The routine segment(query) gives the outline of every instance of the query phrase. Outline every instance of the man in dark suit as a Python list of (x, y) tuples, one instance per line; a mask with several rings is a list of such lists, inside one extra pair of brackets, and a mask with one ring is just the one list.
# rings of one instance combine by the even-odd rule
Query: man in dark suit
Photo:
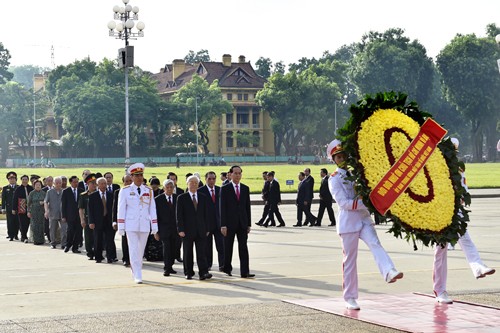
[(169, 179), (164, 182), (163, 188), (164, 192), (160, 194), (155, 198), (157, 214), (158, 228), (158, 232), (154, 236), (157, 241), (162, 241), (163, 249), (164, 271), (163, 275), (168, 276), (178, 273), (172, 267), (175, 260), (176, 247), (178, 235), (177, 228), (176, 211), (177, 195), (173, 193), (175, 183)]
[(303, 210), (305, 198), (305, 188), (303, 185), (303, 181), (305, 177), (305, 176), (304, 172), (299, 172), (298, 177), (299, 182), (298, 185), (298, 189), (296, 201), (297, 211), (297, 223), (292, 226), (297, 227), (302, 227)]
[[(173, 193), (177, 195), (177, 196), (185, 192), (184, 191), (184, 190), (178, 187), (177, 186), (178, 177), (177, 177), (176, 173), (172, 172), (168, 172), (168, 179), (170, 179), (175, 182), (174, 183), (174, 188)], [(181, 263), (183, 262), (181, 255), (182, 239), (183, 238), (179, 237), (177, 239), (175, 257), (178, 262)]]
[(15, 171), (11, 171), (7, 173), (6, 177), (10, 183), (2, 188), (2, 213), (6, 214), (7, 226), (7, 237), (11, 242), (15, 239), (18, 240), (19, 227), (19, 223), (15, 215), (13, 215), (13, 201), (14, 193), (17, 187), (17, 175)]
[(249, 255), (247, 243), (248, 235), (251, 229), (251, 217), (249, 188), (240, 182), (242, 175), (242, 170), (240, 166), (232, 166), (230, 170), (231, 174), (231, 182), (221, 188), (220, 208), (221, 228), (221, 232), (224, 237), (224, 242), (225, 256), (224, 271), (227, 275), (232, 276), (232, 260), (234, 240), (237, 236), (240, 261), (240, 273), (242, 278), (250, 278), (256, 276), (250, 273), (249, 266)]
[(310, 172), (311, 172), (310, 168), (305, 168), (304, 171), (305, 177), (302, 184), (305, 188), (304, 187), (305, 195), (304, 193), (305, 198), (303, 208), (304, 213), (306, 217), (304, 224), (304, 226), (308, 224), (314, 225), (317, 218), (313, 216), (311, 212), (311, 207), (314, 195), (314, 179)]
[[(130, 267), (129, 251), (127, 237), (126, 235), (121, 236), (122, 258), (123, 265), (126, 267)], [(120, 189), (120, 188), (114, 191), (113, 196), (113, 215), (112, 213), (113, 229), (116, 231), (118, 227), (117, 222), (117, 216), (118, 200)], [(122, 177), (123, 186), (129, 186), (132, 182), (132, 178), (129, 174)]]
[(96, 263), (100, 263), (104, 259), (102, 254), (103, 248), (105, 245), (106, 251), (107, 262), (111, 264), (116, 256), (116, 247), (114, 241), (115, 231), (112, 226), (113, 195), (106, 188), (107, 183), (105, 177), (97, 178), (97, 184), (98, 190), (91, 194), (90, 193), (88, 206), (89, 212), (89, 227), (94, 230), (94, 252)]
[(113, 193), (120, 188), (120, 185), (116, 184), (113, 183), (114, 176), (113, 175), (111, 172), (107, 172), (102, 176), (106, 179), (107, 185), (106, 183), (107, 191)]
[(64, 252), (68, 252), (71, 248), (73, 253), (82, 253), (78, 249), (79, 245), (82, 241), (82, 228), (79, 214), (78, 201), (80, 194), (84, 191), (80, 188), (78, 188), (78, 182), (79, 180), (77, 176), (71, 176), (69, 180), (70, 186), (63, 190), (61, 200), (62, 211), (61, 209), (62, 223), (67, 222), (67, 240)]
[[(281, 203), (281, 194), (279, 182), (274, 179), (275, 174), (273, 170), (268, 173), (269, 189), (268, 199), (269, 207), (269, 220), (271, 221), (271, 225), (275, 225), (274, 214), (278, 220), (279, 224), (277, 227), (284, 227), (285, 223), (280, 213), (278, 205)], [(264, 227), (267, 227), (268, 223), (267, 221), (264, 225)]]
[(335, 216), (333, 211), (332, 204), (333, 199), (330, 191), (328, 183), (329, 181), (329, 177), (327, 169), (322, 168), (320, 172), (321, 179), (320, 191), (319, 196), (320, 194), (320, 202), (319, 209), (316, 222), (314, 225), (312, 224), (309, 226), (321, 226), (321, 222), (324, 214), (325, 209), (327, 209), (328, 214), (330, 221), (330, 226), (335, 226), (336, 224)]
[(216, 174), (212, 171), (208, 171), (205, 175), (206, 184), (198, 189), (198, 193), (201, 193), (209, 198), (207, 206), (208, 212), (208, 229), (206, 254), (207, 258), (207, 263), (210, 271), (213, 263), (213, 242), (215, 238), (216, 249), (218, 254), (218, 261), (219, 271), (223, 271), (224, 263), (224, 240), (220, 230), (219, 204), (220, 194), (220, 187), (215, 185), (216, 181)]
[(200, 280), (210, 279), (213, 276), (208, 272), (208, 268), (206, 256), (206, 239), (208, 232), (208, 214), (207, 205), (208, 198), (202, 194), (197, 192), (199, 181), (198, 176), (189, 176), (187, 180), (188, 190), (184, 193), (178, 196), (176, 208), (177, 228), (179, 235), (183, 239), (184, 267), (184, 272), (186, 279), (191, 280), (194, 275), (193, 245), (196, 245), (196, 258), (198, 266)]
[(269, 192), (269, 185), (268, 176), (267, 178), (268, 173), (267, 171), (263, 171), (262, 176), (264, 181), (263, 188), (261, 192), (264, 203), (263, 213), (261, 219), (256, 223), (254, 224), (261, 226), (266, 222), (266, 224), (269, 220), (269, 204), (268, 200)]

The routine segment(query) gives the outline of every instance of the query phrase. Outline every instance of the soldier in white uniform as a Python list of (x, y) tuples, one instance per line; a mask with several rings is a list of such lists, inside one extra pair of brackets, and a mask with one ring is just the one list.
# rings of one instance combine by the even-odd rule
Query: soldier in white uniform
[[(448, 243), (448, 247), (443, 247), (436, 245), (434, 254), (433, 275), (433, 289), (436, 296), (436, 302), (450, 304), (454, 302), (449, 297), (446, 290), (447, 272), (447, 250), (455, 248)], [(467, 230), (464, 235), (459, 238), (458, 242), (465, 255), (467, 260), (476, 279), (483, 278), (487, 275), (495, 274), (495, 269), (485, 266), (482, 262), (479, 253)], [(467, 193), (469, 192), (466, 184), (465, 171), (465, 164), (460, 170), (461, 175), (461, 184)], [(454, 144), (457, 150), (460, 142), (455, 138), (451, 138), (452, 143)]]
[(355, 192), (353, 182), (344, 179), (350, 175), (346, 168), (346, 156), (339, 140), (334, 140), (328, 145), (327, 152), (327, 157), (332, 160), (337, 164), (338, 168), (329, 179), (329, 188), (332, 195), (339, 207), (337, 231), (341, 239), (343, 251), (343, 295), (346, 302), (346, 308), (352, 310), (359, 310), (360, 308), (357, 303), (358, 293), (357, 259), (359, 238), (364, 241), (372, 253), (379, 269), (386, 282), (391, 283), (403, 277), (403, 273), (399, 272), (395, 269), (392, 261), (382, 246), (375, 231), (374, 224), (370, 217), (370, 213), (360, 197)]
[(145, 248), (149, 234), (156, 234), (158, 231), (156, 208), (153, 192), (151, 188), (143, 184), (143, 179), (144, 165), (141, 163), (137, 163), (130, 166), (126, 172), (132, 176), (133, 183), (122, 188), (119, 193), (118, 200), (118, 210), (117, 214), (118, 232), (122, 236), (126, 233), (129, 249), (130, 264), (135, 283), (142, 283), (142, 264)]

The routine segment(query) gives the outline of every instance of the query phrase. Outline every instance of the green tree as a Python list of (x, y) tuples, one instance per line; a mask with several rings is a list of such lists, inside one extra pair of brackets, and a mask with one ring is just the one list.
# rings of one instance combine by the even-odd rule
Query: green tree
[(283, 61), (279, 61), (274, 64), (274, 69), (273, 73), (285, 74), (285, 70), (286, 66)]
[(13, 75), (12, 73), (8, 71), (11, 56), (9, 51), (4, 46), (2, 42), (0, 42), (0, 84), (3, 84), (12, 79)]
[(33, 112), (34, 108), (33, 103), (36, 99), (36, 126), (40, 126), (40, 120), (43, 119), (49, 105), (48, 100), (42, 91), (37, 92), (36, 96), (33, 96), (33, 90), (26, 90), (18, 82), (9, 82), (0, 86), (0, 119), (3, 119), (0, 123), (0, 146), (6, 159), (8, 152), (8, 148), (10, 144), (16, 145), (22, 150), (24, 157), (28, 158), (31, 145), (33, 141)]
[(315, 136), (324, 121), (332, 116), (336, 100), (340, 99), (340, 93), (337, 84), (330, 82), (326, 77), (320, 76), (308, 69), (301, 73), (291, 72), (284, 75), (277, 73), (272, 75), (262, 90), (257, 93), (256, 100), (263, 110), (269, 112), (271, 119), (271, 124), (275, 137), (275, 151), (277, 155), (281, 155), (281, 146), (285, 149), (286, 155), (297, 155), (299, 146), (308, 147), (306, 152), (311, 152), (312, 147), (318, 148), (323, 144), (318, 142)]
[(384, 91), (399, 91), (407, 93), (410, 99), (422, 103), (426, 102), (431, 96), (433, 75), (432, 68), (432, 59), (427, 56), (425, 47), (416, 40), (412, 41), (404, 35), (404, 29), (394, 28), (381, 33), (372, 31), (362, 37), (361, 42), (357, 44), (357, 50), (354, 57), (351, 76), (361, 95), (368, 94), (373, 94)]
[(22, 65), (20, 66), (11, 66), (8, 70), (14, 74), (12, 80), (17, 82), (27, 89), (33, 88), (34, 83), (34, 74), (42, 74), (51, 70), (48, 68), (31, 65)]
[(196, 52), (196, 53), (192, 50), (190, 50), (188, 54), (184, 57), (185, 62), (189, 64), (193, 65), (200, 62), (209, 62), (210, 58), (208, 50), (203, 49), (201, 50)]
[[(194, 75), (191, 81), (174, 94), (172, 101), (178, 105), (183, 105), (183, 118), (191, 124), (195, 124), (198, 131), (199, 139), (199, 144), (203, 145), (203, 150), (205, 154), (209, 153), (208, 145), (209, 143), (208, 131), (214, 118), (221, 115), (232, 111), (232, 105), (226, 100), (221, 98), (222, 94), (218, 84), (218, 80), (214, 80), (209, 86), (208, 82), (198, 75)], [(198, 117), (196, 122), (196, 113)]]
[(266, 79), (270, 77), (272, 68), (272, 62), (270, 58), (268, 58), (260, 57), (256, 62), (255, 64), (256, 68), (255, 72), (260, 76)]
[(443, 79), (445, 96), (470, 123), (471, 127), (471, 141), (473, 145), (473, 157), (476, 162), (481, 161), (483, 154), (483, 141), (485, 136), (489, 159), (496, 159), (496, 125), (499, 119), (500, 91), (500, 78), (496, 64), (497, 59), (500, 58), (500, 51), (493, 37), (480, 38), (473, 34), (468, 35), (457, 35), (439, 54), (437, 58), (437, 64)]

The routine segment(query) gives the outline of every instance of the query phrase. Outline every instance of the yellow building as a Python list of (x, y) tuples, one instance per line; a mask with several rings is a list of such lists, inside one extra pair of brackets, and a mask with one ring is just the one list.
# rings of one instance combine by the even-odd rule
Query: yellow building
[[(153, 75), (158, 82), (159, 93), (163, 98), (168, 99), (178, 90), (191, 80), (193, 75), (197, 74), (203, 78), (210, 84), (217, 79), (222, 93), (223, 98), (227, 99), (233, 106), (232, 112), (213, 119), (211, 127), (208, 133), (209, 139), (209, 151), (217, 156), (252, 155), (274, 155), (274, 136), (270, 126), (270, 118), (268, 113), (262, 111), (255, 101), (255, 97), (258, 91), (264, 87), (265, 79), (257, 75), (250, 62), (246, 62), (245, 57), (240, 55), (237, 62), (231, 62), (231, 55), (225, 54), (222, 58), (222, 62), (203, 62), (193, 65), (188, 64), (183, 60), (174, 60), (172, 64), (167, 64), (161, 72)], [(255, 139), (247, 140), (250, 135)], [(243, 138), (238, 141), (238, 137)], [(245, 135), (247, 139), (243, 140)]]

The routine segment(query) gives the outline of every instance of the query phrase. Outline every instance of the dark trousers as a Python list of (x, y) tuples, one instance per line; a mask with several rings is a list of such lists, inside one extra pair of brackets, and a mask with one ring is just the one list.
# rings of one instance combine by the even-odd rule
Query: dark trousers
[(171, 270), (175, 260), (176, 244), (176, 240), (177, 236), (176, 234), (172, 234), (165, 238), (161, 239), (163, 246), (163, 252), (164, 268), (163, 268), (165, 272), (169, 272)]
[(121, 237), (122, 256), (122, 261), (125, 263), (130, 263), (129, 253), (128, 242), (126, 235), (125, 235)]
[(116, 248), (114, 242), (114, 236), (115, 232), (110, 224), (105, 226), (99, 226), (94, 229), (94, 251), (96, 260), (101, 260), (104, 258), (102, 254), (104, 248), (106, 250), (106, 256), (108, 260), (113, 260), (116, 256)]
[(297, 209), (297, 225), (302, 225), (303, 211), (303, 203), (298, 203), (297, 205), (296, 203)]
[(214, 233), (210, 233), (207, 237), (207, 246), (206, 250), (207, 264), (210, 269), (213, 264), (213, 244), (215, 240), (216, 249), (218, 256), (218, 265), (220, 269), (224, 267), (224, 239), (219, 228)]
[(232, 270), (232, 263), (233, 250), (235, 235), (238, 241), (238, 245), (240, 264), (240, 274), (245, 275), (249, 274), (249, 253), (247, 245), (248, 233), (247, 229), (239, 227), (235, 230), (228, 228), (227, 230), (227, 234), (224, 240), (224, 271), (230, 273)]
[(88, 224), (86, 224), (84, 231), (85, 245), (86, 253), (89, 258), (93, 258), (94, 256), (94, 230), (90, 229)]
[(26, 214), (18, 214), (18, 219), (20, 228), (21, 236), (21, 241), (23, 241), (27, 239), (28, 237), (27, 233), (29, 228), (30, 222), (30, 220)]
[(66, 248), (71, 248), (73, 252), (74, 251), (78, 250), (79, 245), (82, 241), (82, 228), (81, 223), (79, 218), (78, 218), (74, 220), (67, 220), (67, 239)]
[[(270, 206), (269, 204), (265, 204), (264, 207), (261, 219), (259, 220), (258, 224), (262, 225), (263, 223), (269, 221), (269, 217), (268, 219)], [(267, 218), (267, 221), (266, 220)]]
[(193, 244), (196, 249), (196, 258), (200, 277), (201, 276), (208, 273), (208, 269), (206, 257), (206, 236), (202, 236), (190, 237), (187, 236), (182, 239), (183, 245), (183, 258), (184, 274), (192, 276), (194, 275), (194, 261)]
[(177, 259), (181, 259), (181, 249), (183, 241), (183, 239), (179, 236), (176, 241), (176, 247), (175, 258)]
[(303, 211), (305, 215), (306, 216), (304, 225), (306, 225), (308, 223), (314, 224), (316, 219), (317, 218), (313, 216), (310, 210), (311, 208), (311, 202), (307, 202), (309, 203), (307, 205), (303, 205)]
[(12, 211), (6, 211), (7, 229), (8, 235), (10, 239), (13, 239), (18, 236), (19, 230), (19, 222), (18, 218), (14, 215), (13, 216)]
[[(273, 204), (269, 204), (269, 219), (271, 223), (271, 225), (275, 225), (274, 215), (276, 215), (276, 217), (280, 225), (285, 225), (285, 223), (282, 217), (277, 203), (271, 203)], [(267, 222), (264, 224), (267, 225)]]
[(50, 231), (50, 226), (49, 221), (48, 219), (44, 219), (44, 233), (47, 238), (49, 242), (51, 242)]
[(332, 201), (320, 200), (320, 203), (318, 212), (316, 225), (321, 225), (321, 223), (324, 213), (325, 209), (327, 210), (328, 214), (331, 224), (335, 225), (336, 223), (334, 212), (332, 206)]

